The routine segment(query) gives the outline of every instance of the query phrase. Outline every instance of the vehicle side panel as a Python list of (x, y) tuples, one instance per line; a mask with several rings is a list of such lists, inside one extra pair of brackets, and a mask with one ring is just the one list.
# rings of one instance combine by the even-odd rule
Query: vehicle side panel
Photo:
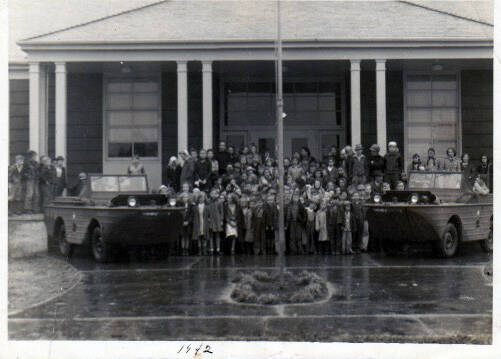
[(178, 240), (182, 220), (181, 209), (171, 208), (146, 208), (136, 209), (130, 208), (88, 207), (57, 205), (50, 205), (46, 211), (46, 223), (48, 232), (53, 233), (55, 220), (60, 216), (65, 222), (67, 242), (75, 244), (82, 244), (87, 238), (88, 230), (92, 221), (96, 220), (99, 224), (107, 241), (111, 243), (132, 244), (147, 244)]
[(462, 223), (462, 241), (469, 241), (482, 240), (488, 237), (490, 226), (490, 220), (492, 216), (493, 210), (491, 205), (484, 205), (480, 204), (475, 206), (466, 206), (458, 209), (458, 214)]

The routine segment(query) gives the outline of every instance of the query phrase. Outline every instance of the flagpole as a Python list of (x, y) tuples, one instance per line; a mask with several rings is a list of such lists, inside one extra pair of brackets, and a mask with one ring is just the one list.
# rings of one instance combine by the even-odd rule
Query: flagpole
[(283, 284), (285, 246), (284, 199), (284, 141), (283, 118), (283, 98), (282, 75), (282, 51), (280, 13), (280, 0), (277, 0), (277, 38), (276, 61), (276, 105), (277, 127), (278, 159), (278, 171), (279, 175), (278, 182), (278, 196), (279, 218), (278, 228), (279, 236), (279, 246), (278, 251), (280, 267), (280, 283)]

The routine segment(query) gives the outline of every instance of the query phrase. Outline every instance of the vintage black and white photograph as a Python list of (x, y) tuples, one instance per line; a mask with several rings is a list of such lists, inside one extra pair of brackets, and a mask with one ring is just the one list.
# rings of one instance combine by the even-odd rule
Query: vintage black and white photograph
[(7, 333), (9, 341), (183, 341), (164, 357), (210, 357), (217, 350), (212, 341), (478, 344), (478, 348), (493, 344), (494, 36), (494, 0), (405, 1), (191, 0), (8, 0), (8, 115), (2, 130), (8, 134), (8, 283)]

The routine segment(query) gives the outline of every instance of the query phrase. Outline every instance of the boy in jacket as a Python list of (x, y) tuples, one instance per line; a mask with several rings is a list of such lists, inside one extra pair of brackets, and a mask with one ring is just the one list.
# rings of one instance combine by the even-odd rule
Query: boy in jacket
[(396, 141), (390, 141), (388, 144), (388, 153), (384, 156), (385, 164), (385, 169), (384, 173), (385, 177), (385, 182), (389, 182), (391, 189), (395, 189), (397, 183), (401, 178), (402, 173), (404, 170), (403, 163), (403, 159), (398, 149)]

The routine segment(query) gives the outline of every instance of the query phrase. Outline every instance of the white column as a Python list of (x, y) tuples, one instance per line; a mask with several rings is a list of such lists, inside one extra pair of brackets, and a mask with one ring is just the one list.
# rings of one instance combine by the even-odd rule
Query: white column
[(383, 156), (386, 152), (387, 137), (386, 112), (386, 69), (385, 65), (386, 61), (385, 59), (376, 59), (376, 85), (377, 107), (377, 142), (381, 149), (380, 154)]
[(354, 146), (361, 143), (361, 112), (360, 105), (361, 107), (360, 94), (360, 60), (350, 60), (351, 64), (351, 81), (350, 85), (351, 91), (351, 145)]
[(212, 103), (213, 99), (212, 92), (212, 61), (202, 61), (202, 71), (203, 93), (203, 148), (208, 149), (212, 148), (213, 144), (213, 133), (212, 129), (213, 123), (213, 114)]
[(187, 72), (187, 61), (177, 61), (177, 96), (178, 101), (177, 106), (177, 112), (178, 122), (177, 120), (178, 134), (177, 138), (178, 144), (178, 152), (184, 150), (188, 150), (188, 95)]
[(62, 62), (55, 63), (55, 156), (63, 156), (67, 161), (67, 76), (66, 63)]
[(35, 150), (39, 155), (47, 154), (48, 150), (48, 122), (47, 87), (48, 85), (46, 68), (37, 62), (37, 63), (29, 63), (29, 150)]

